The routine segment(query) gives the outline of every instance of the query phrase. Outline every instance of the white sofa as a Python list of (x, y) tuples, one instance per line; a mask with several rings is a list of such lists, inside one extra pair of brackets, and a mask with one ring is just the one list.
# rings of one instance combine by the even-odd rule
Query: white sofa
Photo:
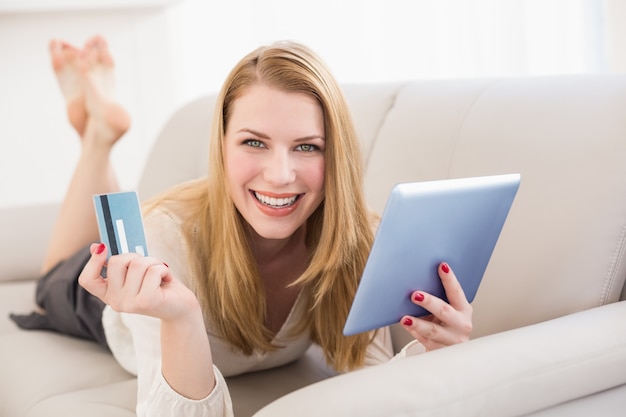
[[(509, 79), (444, 80), (344, 86), (363, 144), (368, 199), (374, 209), (381, 211), (390, 188), (397, 182), (451, 178), (521, 172), (521, 186), (476, 299), (473, 340), (467, 343), (338, 377), (321, 365), (315, 349), (303, 359), (279, 369), (229, 379), (237, 416), (516, 416), (622, 416), (626, 414), (626, 166), (626, 75), (588, 75)], [(18, 330), (7, 318), (8, 312), (28, 312), (33, 306), (34, 281), (57, 208), (53, 205), (42, 207), (20, 207), (0, 211), (0, 382), (0, 417), (47, 416), (134, 416), (135, 379), (121, 369), (109, 354), (92, 343), (48, 332)], [(144, 199), (167, 186), (205, 174), (212, 97), (195, 100), (173, 115), (155, 144), (138, 189)], [(407, 340), (401, 329), (393, 329), (397, 348)]]

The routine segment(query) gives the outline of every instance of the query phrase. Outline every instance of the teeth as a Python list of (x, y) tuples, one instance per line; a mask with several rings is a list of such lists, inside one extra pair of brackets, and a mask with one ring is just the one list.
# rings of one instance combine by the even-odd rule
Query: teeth
[(263, 195), (257, 192), (254, 192), (256, 199), (265, 205), (273, 207), (280, 208), (290, 206), (294, 204), (297, 198), (297, 195), (287, 198), (274, 198)]

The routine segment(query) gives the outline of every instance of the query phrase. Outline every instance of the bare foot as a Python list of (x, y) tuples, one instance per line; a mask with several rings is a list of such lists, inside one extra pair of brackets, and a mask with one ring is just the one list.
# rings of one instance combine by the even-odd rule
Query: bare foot
[(130, 125), (130, 119), (127, 111), (114, 100), (114, 62), (109, 52), (107, 42), (100, 36), (95, 36), (87, 41), (82, 50), (60, 40), (52, 40), (49, 46), (52, 65), (59, 85), (66, 101), (69, 121), (81, 138), (88, 136), (108, 145), (114, 144), (128, 129)]
[(68, 117), (71, 124), (81, 137), (85, 130), (87, 115), (82, 92), (82, 81), (78, 71), (79, 63), (80, 50), (65, 42), (58, 40), (52, 40), (49, 45), (49, 50), (53, 68), (60, 88), (66, 101)]
[(94, 140), (99, 143), (112, 146), (130, 127), (130, 118), (125, 109), (114, 100), (114, 62), (109, 52), (107, 44), (103, 37), (97, 36), (88, 41), (81, 52), (79, 63), (79, 72), (83, 82), (82, 86), (87, 119), (83, 138), (87, 140)]

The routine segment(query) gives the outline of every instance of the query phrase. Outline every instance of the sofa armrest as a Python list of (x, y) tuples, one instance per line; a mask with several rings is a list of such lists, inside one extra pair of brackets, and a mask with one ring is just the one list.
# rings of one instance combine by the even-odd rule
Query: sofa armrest
[(277, 416), (387, 416), (487, 416), (501, 417), (522, 415), (626, 383), (626, 326), (622, 323), (626, 313), (626, 301), (596, 308), (538, 324), (475, 339), (466, 343), (331, 378), (293, 392), (261, 409), (254, 417)]
[(42, 204), (29, 206), (0, 208), (0, 251), (0, 282), (30, 279), (38, 277), (45, 252), (58, 211), (59, 204)]

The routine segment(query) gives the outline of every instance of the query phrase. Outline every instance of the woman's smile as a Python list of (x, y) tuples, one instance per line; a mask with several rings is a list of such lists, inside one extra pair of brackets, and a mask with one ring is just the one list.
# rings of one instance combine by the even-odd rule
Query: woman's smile
[(299, 199), (304, 194), (295, 194), (288, 196), (278, 196), (251, 190), (251, 194), (257, 202), (260, 210), (264, 213), (271, 216), (286, 216), (293, 212), (297, 207)]

